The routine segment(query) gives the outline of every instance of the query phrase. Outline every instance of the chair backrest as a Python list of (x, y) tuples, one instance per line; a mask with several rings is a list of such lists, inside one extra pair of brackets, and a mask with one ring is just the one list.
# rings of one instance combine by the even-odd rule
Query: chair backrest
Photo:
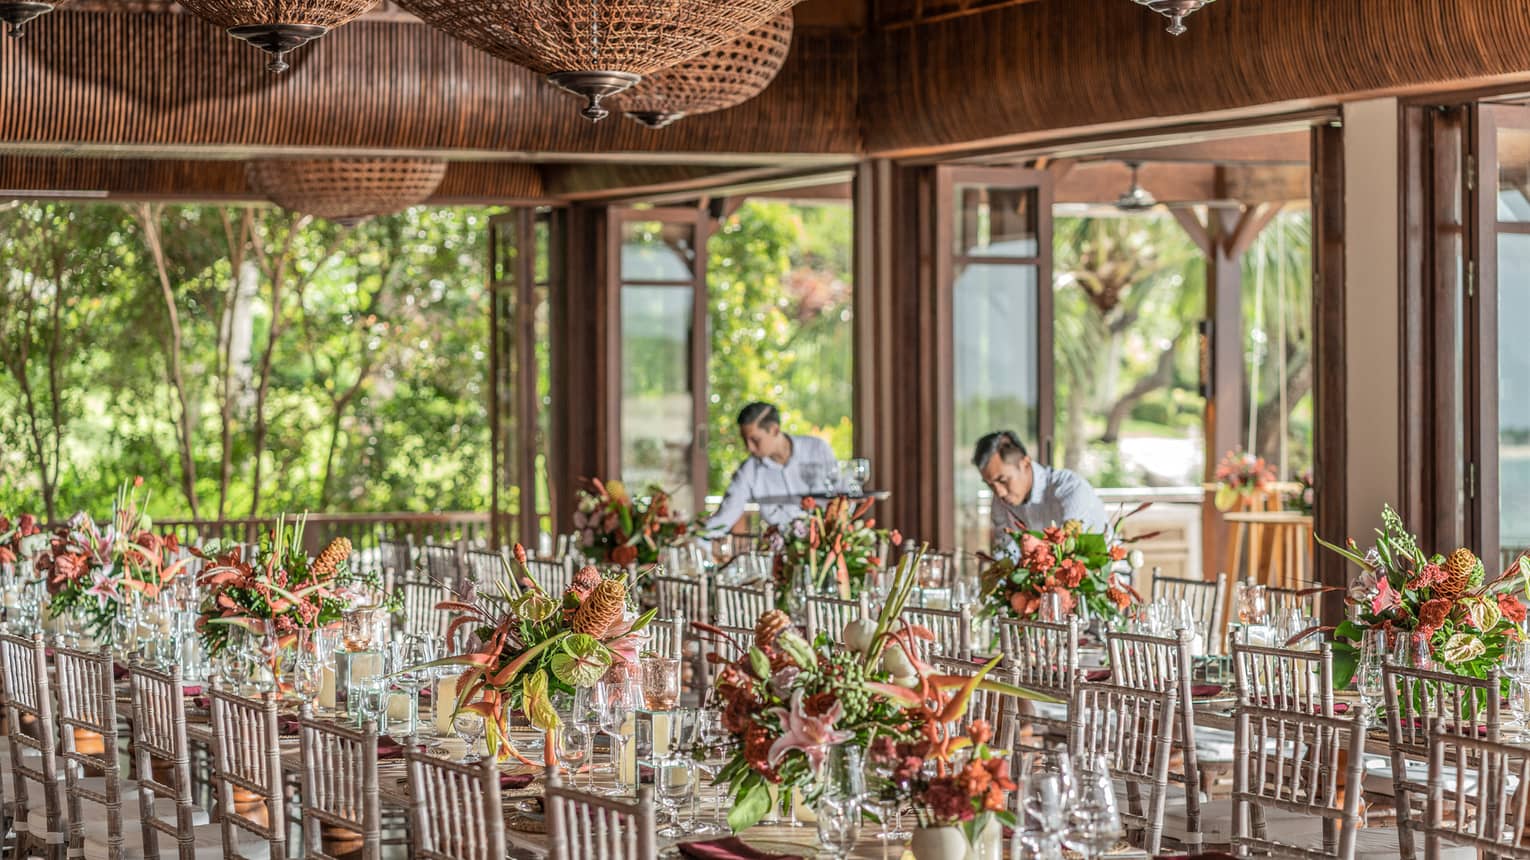
[(650, 637), (646, 649), (667, 656), (679, 653), (686, 640), (686, 626), (688, 619), (679, 617), (671, 618), (656, 616), (647, 628)]
[[(268, 843), (271, 857), (285, 857), (286, 819), (280, 756), (278, 715), (276, 693), (266, 692), (258, 699), (246, 698), (222, 689), (215, 678), (210, 691), (213, 750), (212, 783), (218, 816), (221, 821), (225, 857), (241, 857), (236, 849), (240, 831), (247, 832)], [(234, 800), (235, 788), (254, 794), (264, 808), (264, 816), (239, 811)]]
[(1331, 651), (1328, 643), (1322, 643), (1317, 650), (1299, 650), (1248, 645), (1234, 641), (1232, 648), (1235, 681), (1240, 703), (1273, 708), (1298, 713), (1331, 716), (1335, 713)]
[(970, 607), (965, 606), (958, 609), (932, 609), (916, 607), (905, 607), (901, 615), (903, 621), (928, 630), (934, 635), (934, 641), (914, 638), (916, 652), (923, 660), (935, 655), (967, 659), (971, 657), (971, 636), (972, 620)]
[(549, 773), (543, 802), (546, 806), (549, 838), (549, 860), (646, 860), (657, 856), (658, 846), (655, 834), (655, 818), (650, 786), (640, 787), (636, 802), (591, 794), (561, 785), (556, 773)]
[(452, 589), (459, 588), (463, 578), (462, 554), (457, 544), (445, 544), (427, 543), (420, 548), (422, 565), (429, 579)]
[(303, 765), (301, 810), (305, 860), (338, 860), (323, 850), (322, 827), (335, 827), (356, 833), (362, 840), (360, 860), (378, 860), (381, 852), (381, 830), (376, 723), (369, 720), (358, 730), (314, 719), (311, 705), (304, 704), (299, 722)]
[(695, 620), (709, 620), (711, 616), (708, 604), (708, 584), (705, 578), (690, 578), (662, 575), (649, 578), (656, 603), (658, 616), (666, 618), (682, 617)]
[(555, 599), (560, 599), (572, 580), (574, 559), (570, 556), (561, 561), (541, 559), (528, 559), (526, 565), (531, 578), (542, 590)]
[(807, 633), (810, 641), (815, 640), (818, 633), (825, 633), (833, 639), (838, 640), (849, 622), (863, 616), (862, 602), (825, 596), (813, 595), (806, 599), (807, 619)]
[(1182, 600), (1189, 605), (1204, 637), (1206, 653), (1220, 653), (1225, 637), (1225, 613), (1228, 589), (1228, 575), (1224, 572), (1218, 573), (1214, 581), (1161, 576), (1157, 567), (1152, 572), (1151, 603), (1176, 603)]
[(463, 558), (466, 575), (477, 583), (491, 583), (499, 580), (505, 569), (505, 557), (502, 551), (498, 552), (482, 549), (471, 548), (464, 551)]
[(394, 539), (382, 538), (379, 542), (379, 551), (384, 581), (391, 586), (411, 579), (414, 572), (413, 550), (407, 538), (398, 538)]
[[(161, 856), (157, 837), (162, 833), (176, 841), (179, 860), (194, 860), (196, 855), (194, 821), (195, 804), (191, 772), (191, 758), (187, 730), (184, 689), (179, 667), (172, 667), (169, 673), (158, 672), (135, 663), (129, 669), (133, 749), (139, 785), (140, 820), (145, 860), (158, 860)], [(160, 797), (172, 798), (176, 806), (175, 822), (166, 822), (154, 814), (155, 800)], [(171, 784), (160, 782), (154, 775), (155, 761), (169, 763)]]
[(1530, 796), (1530, 749), (1493, 740), (1450, 735), (1445, 725), (1436, 725), (1433, 732), (1440, 743), (1434, 744), (1429, 759), (1428, 782), (1429, 788), (1424, 823), (1425, 857), (1442, 857), (1442, 841), (1477, 848), (1482, 856), (1530, 858), (1530, 846), (1524, 845), (1527, 800)]
[(717, 580), (743, 584), (770, 581), (775, 559), (771, 554), (753, 549), (751, 543), (750, 548), (732, 554), (729, 560), (717, 573)]
[(1079, 664), (1079, 628), (1077, 619), (1071, 616), (1065, 623), (1055, 623), (1005, 618), (998, 622), (1001, 647), (1006, 663), (1016, 669), (1023, 685), (1043, 691), (1070, 695)]
[[(1363, 783), (1366, 716), (1359, 708), (1352, 718), (1240, 703), (1237, 707), (1235, 721), (1233, 848), (1248, 848), (1254, 853), (1353, 860), (1362, 792), (1355, 789)], [(1323, 819), (1323, 843), (1321, 849), (1300, 848), (1258, 832), (1250, 826), (1249, 805), (1266, 809), (1277, 809)]]
[[(53, 648), (62, 764), (64, 768), (71, 838), (77, 843), (85, 837), (81, 800), (85, 799), (104, 808), (108, 825), (108, 857), (115, 860), (121, 857), (124, 844), (120, 768), (118, 760), (117, 712), (114, 683), (114, 666), (110, 651), (86, 652), (58, 645)], [(91, 733), (103, 739), (100, 756), (81, 750), (77, 744), (78, 733)], [(88, 789), (82, 778), (85, 768), (102, 774), (102, 790)]]
[(1495, 669), (1483, 680), (1452, 673), (1404, 667), (1388, 663), (1383, 665), (1383, 682), (1400, 852), (1406, 858), (1416, 857), (1416, 830), (1420, 827), (1412, 806), (1427, 797), (1432, 787), (1407, 770), (1408, 760), (1428, 761), (1435, 749), (1444, 748), (1453, 759), (1466, 754), (1463, 739), (1500, 740), (1500, 676)]
[(498, 766), (492, 756), (471, 764), (458, 763), (438, 758), (418, 748), (412, 736), (405, 747), (412, 821), (410, 857), (416, 860), (502, 860), (507, 855)]
[(772, 582), (757, 586), (717, 585), (715, 591), (714, 622), (722, 626), (744, 627), (751, 626), (766, 612), (775, 608), (775, 591)]
[(405, 582), (397, 586), (403, 600), (401, 625), (404, 635), (422, 636), (433, 639), (444, 635), (452, 613), (448, 610), (436, 609), (441, 602), (451, 599), (452, 594), (445, 586), (432, 582)]
[[(46, 662), (46, 649), (41, 632), (28, 637), (0, 633), (0, 661), (4, 668), (3, 677), (7, 727), (13, 774), (15, 820), (18, 833), (28, 829), (29, 796), (41, 795), (46, 816), (46, 832), (31, 837), (53, 846), (67, 843), (67, 834), (62, 832), (64, 798), (59, 779), (58, 729), (54, 716), (53, 693)], [(33, 720), (33, 734), (22, 730), (23, 719)], [(28, 791), (29, 782), (41, 788), (36, 794)], [(36, 757), (26, 755), (27, 751), (37, 753)]]
[(1272, 621), (1280, 618), (1285, 611), (1294, 608), (1299, 608), (1307, 618), (1315, 618), (1318, 614), (1317, 602), (1320, 595), (1316, 592), (1303, 594), (1309, 589), (1296, 589), (1273, 587), (1265, 587), (1265, 597), (1268, 616)]
[[(1172, 685), (1160, 690), (1145, 689), (1116, 683), (1093, 683), (1085, 681), (1081, 674), (1074, 686), (1070, 709), (1070, 752), (1086, 762), (1100, 756), (1106, 761), (1113, 778), (1150, 790), (1145, 807), (1129, 808), (1122, 813), (1123, 819), (1145, 831), (1144, 848), (1150, 856), (1157, 855), (1161, 842), (1169, 769), (1176, 729), (1177, 689)], [(1128, 792), (1135, 799), (1137, 792)]]
[(745, 655), (754, 642), (755, 633), (753, 627), (740, 627), (715, 625), (724, 635), (701, 633), (702, 647), (704, 653), (713, 653), (729, 663), (736, 661)]

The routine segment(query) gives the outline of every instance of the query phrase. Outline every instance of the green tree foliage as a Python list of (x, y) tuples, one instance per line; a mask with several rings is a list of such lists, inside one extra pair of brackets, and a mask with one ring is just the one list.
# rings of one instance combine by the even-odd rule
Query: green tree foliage
[(714, 494), (723, 491), (737, 466), (748, 457), (735, 425), (738, 409), (754, 399), (774, 402), (781, 408), (786, 432), (819, 435), (829, 440), (839, 458), (852, 456), (853, 359), (851, 209), (845, 204), (803, 205), (764, 200), (749, 200), (719, 225), (708, 245), (708, 292), (711, 351), (708, 369), (709, 487)]
[[(476, 209), (416, 209), (347, 229), (274, 210), (203, 206), (145, 207), (23, 203), (0, 212), (0, 356), (0, 404), (35, 400), (36, 420), (24, 409), (0, 409), (0, 510), (44, 510), (53, 492), (52, 515), (97, 508), (122, 478), (141, 474), (153, 494), (152, 513), (161, 518), (199, 514), (235, 517), (304, 509), (344, 511), (482, 509), (487, 501), (487, 414), (483, 405), (487, 326), (483, 248), (486, 214)], [(184, 408), (190, 434), (177, 429)]]

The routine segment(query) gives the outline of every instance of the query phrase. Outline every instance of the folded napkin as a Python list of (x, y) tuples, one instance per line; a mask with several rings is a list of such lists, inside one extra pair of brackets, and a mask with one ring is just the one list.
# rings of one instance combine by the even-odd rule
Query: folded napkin
[(1095, 683), (1107, 681), (1112, 677), (1112, 670), (1108, 668), (1101, 669), (1092, 669), (1087, 671), (1086, 676), (1086, 681)]
[(535, 775), (531, 773), (501, 773), (500, 782), (501, 789), (515, 790), (527, 788), (534, 782)]
[(282, 716), (278, 718), (278, 731), (280, 735), (296, 735), (300, 733), (301, 726), (298, 717)]
[(203, 695), (196, 695), (193, 700), (193, 705), (201, 709), (205, 710), (210, 708), (210, 697)]
[[(378, 738), (377, 749), (378, 760), (394, 758), (402, 758), (406, 746), (384, 736)], [(416, 745), (416, 751), (422, 750), (424, 745)]]
[(1191, 698), (1210, 698), (1220, 695), (1225, 688), (1221, 684), (1203, 683), (1201, 684), (1192, 684), (1190, 691)]
[(738, 838), (730, 836), (711, 840), (678, 843), (679, 854), (692, 860), (803, 860), (799, 855), (782, 855), (761, 851), (750, 846)]
[[(1283, 697), (1275, 697), (1273, 698), (1264, 698), (1260, 700), (1259, 704), (1264, 707), (1276, 709), (1283, 709), (1287, 707)], [(1350, 709), (1350, 704), (1343, 702), (1336, 702), (1334, 705), (1334, 715), (1342, 715), (1348, 713)], [(1313, 713), (1317, 715), (1320, 711), (1320, 705), (1313, 705)]]
[(197, 701), (202, 699), (203, 687), (199, 684), (193, 685), (182, 685), (183, 695), (197, 697)]
[(113, 679), (119, 681), (127, 679), (129, 675), (129, 671), (127, 667), (119, 663), (113, 663)]

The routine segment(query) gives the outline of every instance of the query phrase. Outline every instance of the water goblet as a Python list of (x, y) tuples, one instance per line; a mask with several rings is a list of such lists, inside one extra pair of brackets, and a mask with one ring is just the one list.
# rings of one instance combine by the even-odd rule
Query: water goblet
[(1091, 763), (1088, 770), (1081, 774), (1068, 809), (1067, 827), (1063, 837), (1064, 844), (1080, 853), (1087, 860), (1098, 857), (1113, 847), (1122, 835), (1123, 829), (1117, 806), (1110, 772), (1103, 757), (1096, 757)]
[[(592, 739), (588, 726), (569, 720), (561, 720), (555, 736), (556, 751), (560, 761), (567, 765), (571, 786), (577, 787), (580, 766), (588, 763), (593, 753)], [(593, 774), (589, 774), (589, 780), (593, 781)]]
[(605, 792), (610, 796), (624, 796), (628, 791), (621, 778), (621, 768), (628, 740), (626, 725), (632, 714), (635, 685), (628, 681), (601, 681), (594, 688), (593, 704), (600, 716), (600, 730), (610, 738), (612, 764), (617, 776), (615, 788)]
[(825, 796), (821, 798), (815, 810), (819, 840), (827, 855), (835, 860), (845, 860), (859, 841), (861, 812), (860, 802), (857, 798)]
[(453, 732), (464, 745), (464, 751), (459, 763), (475, 763), (482, 759), (478, 752), (478, 746), (484, 739), (487, 728), (485, 719), (481, 714), (470, 711), (464, 711), (453, 715), (452, 726)]

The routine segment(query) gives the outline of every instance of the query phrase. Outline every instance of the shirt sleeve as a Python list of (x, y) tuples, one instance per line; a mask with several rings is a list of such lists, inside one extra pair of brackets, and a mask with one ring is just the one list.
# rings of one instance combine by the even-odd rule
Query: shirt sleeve
[(721, 536), (729, 532), (743, 515), (752, 496), (750, 473), (750, 464), (747, 460), (735, 472), (716, 512), (704, 522), (702, 529), (703, 536), (710, 539)]

